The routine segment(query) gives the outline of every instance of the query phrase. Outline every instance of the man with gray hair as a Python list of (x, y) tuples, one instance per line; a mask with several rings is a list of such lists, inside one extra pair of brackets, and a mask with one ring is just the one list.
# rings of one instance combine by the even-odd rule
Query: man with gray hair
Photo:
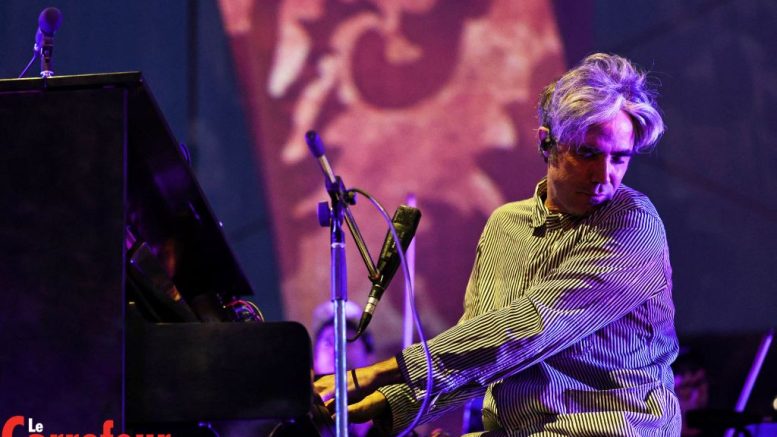
[[(411, 345), (393, 358), (355, 371), (356, 382), (349, 380), (350, 418), (355, 421), (373, 418), (396, 433), (410, 423), (424, 396), (435, 400), (427, 419), (484, 393), (483, 420), (487, 436), (680, 436), (680, 418), (670, 365), (679, 350), (673, 324), (674, 309), (671, 296), (671, 271), (663, 223), (647, 197), (621, 183), (633, 154), (650, 150), (665, 128), (644, 74), (627, 60), (615, 55), (593, 54), (544, 90), (539, 101), (539, 149), (547, 164), (547, 176), (540, 181), (532, 198), (500, 206), (490, 217), (478, 243), (476, 259), (465, 295), (464, 313), (457, 325), (428, 341), (433, 363), (433, 391), (427, 394), (425, 360), (421, 345)], [(326, 402), (334, 396), (333, 378), (327, 376), (315, 382), (315, 389)]]

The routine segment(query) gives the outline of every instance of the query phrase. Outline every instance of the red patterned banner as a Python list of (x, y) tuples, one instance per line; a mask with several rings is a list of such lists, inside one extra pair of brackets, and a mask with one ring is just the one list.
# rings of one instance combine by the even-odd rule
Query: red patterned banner
[[(314, 213), (317, 201), (326, 199), (321, 172), (305, 147), (304, 132), (313, 128), (321, 134), (336, 173), (351, 187), (362, 188), (378, 197), (390, 212), (411, 192), (416, 194), (423, 216), (417, 236), (416, 297), (425, 326), (434, 334), (455, 323), (461, 312), (463, 295), (479, 234), (489, 213), (501, 203), (529, 196), (545, 168), (536, 150), (536, 100), (541, 87), (563, 71), (563, 52), (550, 1), (476, 0), (284, 0), (220, 0), (220, 9), (229, 35), (253, 132), (257, 161), (261, 167), (271, 204), (287, 319), (309, 323), (313, 307), (329, 298), (329, 232), (318, 226)], [(372, 328), (380, 332), (379, 345), (394, 350), (400, 340), (403, 301), (399, 276), (379, 307)], [(386, 227), (364, 198), (353, 208), (373, 254), (377, 257)], [(363, 305), (370, 282), (352, 242), (349, 238), (349, 298)]]

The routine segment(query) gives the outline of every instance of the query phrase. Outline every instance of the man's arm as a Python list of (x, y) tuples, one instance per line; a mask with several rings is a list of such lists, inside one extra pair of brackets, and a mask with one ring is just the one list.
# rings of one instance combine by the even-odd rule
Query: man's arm
[[(433, 358), (434, 394), (447, 393), (443, 398), (458, 399), (454, 391), (478, 387), (481, 394), (486, 385), (514, 374), (562, 350), (624, 315), (653, 295), (668, 287), (666, 248), (663, 226), (657, 216), (641, 211), (632, 210), (611, 219), (611, 226), (600, 226), (577, 243), (561, 264), (506, 307), (469, 318), (464, 316), (458, 325), (442, 333), (429, 342)], [(391, 413), (395, 421), (409, 422), (418, 406), (418, 400), (425, 396), (426, 363), (421, 347), (418, 343), (406, 349), (393, 360), (364, 372), (369, 385), (368, 394), (381, 385), (379, 380), (405, 383), (381, 388), (382, 396), (371, 397), (367, 403), (352, 405), (354, 411)], [(464, 313), (473, 314), (482, 290), (478, 290), (478, 265), (477, 261), (468, 288), (467, 305), (473, 307)], [(362, 373), (360, 368), (356, 374), (361, 384)]]
[[(566, 348), (621, 317), (656, 294), (669, 287), (667, 251), (663, 227), (658, 217), (643, 210), (622, 210), (594, 228), (572, 247), (561, 263), (506, 307), (473, 317), (442, 333), (429, 342), (434, 360), (434, 393), (448, 392), (462, 386), (488, 384), (510, 376)], [(398, 356), (398, 363), (406, 381), (418, 398), (425, 396), (425, 361), (420, 345), (412, 345)]]

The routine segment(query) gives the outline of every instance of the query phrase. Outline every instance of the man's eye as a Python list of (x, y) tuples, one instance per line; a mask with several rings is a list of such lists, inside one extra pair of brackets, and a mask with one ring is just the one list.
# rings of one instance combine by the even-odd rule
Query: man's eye
[(581, 148), (577, 150), (577, 155), (583, 158), (588, 159), (592, 158), (598, 154), (594, 151), (590, 149), (585, 148)]
[(626, 162), (628, 160), (629, 156), (627, 155), (616, 155), (612, 157), (612, 162), (615, 164), (622, 164)]

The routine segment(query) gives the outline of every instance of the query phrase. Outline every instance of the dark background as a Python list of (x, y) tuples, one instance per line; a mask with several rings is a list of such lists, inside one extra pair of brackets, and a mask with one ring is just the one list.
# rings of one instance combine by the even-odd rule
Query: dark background
[[(47, 6), (57, 6), (63, 13), (63, 25), (55, 35), (54, 70), (57, 75), (127, 71), (142, 71), (175, 136), (189, 147), (199, 181), (212, 207), (223, 224), (228, 239), (256, 292), (256, 299), (268, 319), (283, 320), (272, 248), (272, 240), (259, 171), (256, 165), (242, 110), (229, 47), (222, 29), (218, 7), (215, 1), (166, 1), (108, 2), (95, 0), (79, 1), (10, 1), (0, 2), (0, 78), (17, 77), (31, 57), (39, 12)], [(40, 71), (37, 61), (27, 76), (35, 76)]]

